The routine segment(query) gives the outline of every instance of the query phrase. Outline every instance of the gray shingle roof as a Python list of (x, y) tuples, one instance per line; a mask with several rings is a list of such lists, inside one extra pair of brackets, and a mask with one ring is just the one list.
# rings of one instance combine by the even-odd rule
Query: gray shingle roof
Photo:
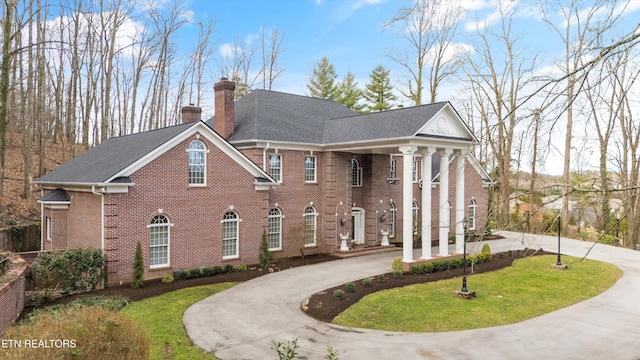
[(111, 138), (63, 164), (36, 180), (36, 183), (103, 183), (162, 144), (176, 136), (195, 123), (187, 123), (160, 129), (129, 135)]
[(44, 202), (42, 203), (51, 202), (68, 202), (70, 201), (70, 197), (67, 191), (59, 188), (49, 192), (38, 199), (39, 202)]

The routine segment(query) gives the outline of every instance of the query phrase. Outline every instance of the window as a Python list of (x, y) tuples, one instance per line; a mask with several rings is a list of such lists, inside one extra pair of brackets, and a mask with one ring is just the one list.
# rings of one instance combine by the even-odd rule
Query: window
[(223, 259), (234, 258), (238, 257), (238, 229), (239, 219), (237, 213), (234, 211), (229, 211), (224, 214), (222, 222), (223, 238), (222, 244), (223, 248), (222, 251)]
[(199, 140), (194, 140), (189, 143), (188, 152), (189, 178), (189, 186), (206, 186), (206, 178), (205, 165), (206, 161), (205, 157), (206, 153), (206, 148), (203, 142)]
[(282, 182), (282, 178), (281, 155), (277, 154), (271, 154), (269, 158), (269, 174), (272, 178), (278, 182)]
[(476, 228), (476, 211), (477, 207), (476, 200), (472, 199), (469, 204), (468, 212), (469, 212), (468, 216), (468, 221), (467, 226), (468, 224), (468, 230), (475, 230)]
[(316, 246), (316, 218), (317, 214), (316, 209), (312, 206), (308, 206), (305, 210), (305, 216), (304, 214), (305, 222), (305, 240), (304, 242), (305, 246)]
[(314, 156), (306, 156), (305, 159), (305, 182), (315, 182), (317, 181), (316, 176), (316, 157)]
[(359, 163), (357, 159), (353, 159), (351, 160), (352, 172), (352, 186), (355, 187), (361, 187), (362, 185), (362, 168)]
[(418, 159), (414, 157), (413, 159), (412, 168), (412, 180), (414, 183), (419, 181), (419, 161)]
[(52, 228), (51, 219), (50, 217), (46, 217), (45, 220), (45, 229), (46, 239), (49, 239), (49, 241), (52, 237)]
[(413, 225), (413, 231), (414, 235), (417, 235), (419, 230), (419, 225), (418, 227), (419, 221), (419, 207), (416, 201), (413, 201), (412, 207)]
[(397, 179), (396, 174), (396, 160), (391, 157), (390, 160), (390, 180), (393, 181)]
[(389, 237), (394, 239), (396, 231), (396, 208), (395, 204), (391, 201), (389, 211), (390, 215), (389, 224)]
[(150, 268), (153, 268), (169, 266), (169, 230), (170, 224), (168, 218), (161, 214), (160, 214), (153, 217), (149, 226), (150, 234), (150, 239), (149, 260)]
[(268, 220), (268, 242), (269, 250), (282, 250), (282, 218), (283, 218), (281, 210), (278, 208), (272, 208), (269, 213)]

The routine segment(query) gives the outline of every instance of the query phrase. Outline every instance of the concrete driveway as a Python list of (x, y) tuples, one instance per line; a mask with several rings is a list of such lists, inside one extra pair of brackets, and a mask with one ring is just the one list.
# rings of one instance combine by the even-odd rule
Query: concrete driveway
[[(300, 309), (301, 302), (313, 293), (351, 281), (390, 271), (392, 259), (401, 255), (401, 251), (346, 259), (292, 269), (263, 276), (241, 284), (196, 303), (185, 312), (183, 322), (189, 336), (196, 345), (219, 358), (226, 360), (249, 359), (277, 359), (277, 353), (271, 349), (273, 341), (285, 341), (297, 337), (300, 346), (298, 359), (323, 359), (328, 345), (338, 351), (340, 360), (383, 359), (621, 359), (640, 360), (640, 252), (609, 246), (562, 238), (561, 253), (608, 262), (616, 265), (624, 271), (624, 275), (613, 287), (596, 297), (577, 304), (527, 321), (503, 326), (473, 330), (433, 333), (403, 333), (342, 327), (318, 321), (305, 315)], [(505, 239), (489, 241), (492, 252), (530, 248), (542, 248), (549, 251), (557, 251), (557, 237), (501, 232)], [(469, 243), (468, 252), (479, 252), (480, 244)]]

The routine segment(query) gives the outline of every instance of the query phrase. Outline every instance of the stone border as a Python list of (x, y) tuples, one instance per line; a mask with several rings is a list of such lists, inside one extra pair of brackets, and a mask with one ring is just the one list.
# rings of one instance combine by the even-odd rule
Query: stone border
[(3, 281), (8, 281), (5, 283), (0, 283), (0, 335), (2, 335), (14, 322), (20, 316), (25, 304), (25, 277), (27, 269), (27, 263), (20, 257), (14, 255), (8, 254), (11, 258), (11, 267), (3, 277)]

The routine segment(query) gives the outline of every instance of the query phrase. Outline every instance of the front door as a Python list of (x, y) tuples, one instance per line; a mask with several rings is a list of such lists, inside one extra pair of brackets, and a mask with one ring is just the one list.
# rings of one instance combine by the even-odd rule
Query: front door
[(351, 234), (353, 242), (357, 244), (364, 244), (365, 217), (365, 212), (363, 208), (352, 208), (352, 232)]

